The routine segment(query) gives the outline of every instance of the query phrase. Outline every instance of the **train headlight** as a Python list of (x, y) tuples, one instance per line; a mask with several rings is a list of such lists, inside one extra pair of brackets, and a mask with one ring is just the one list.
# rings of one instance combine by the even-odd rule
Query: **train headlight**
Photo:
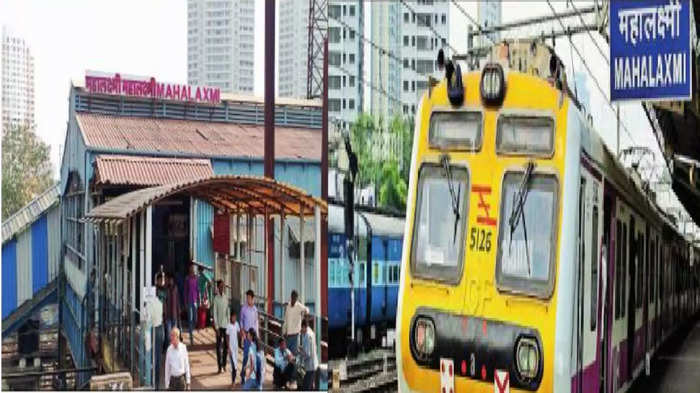
[(519, 374), (522, 379), (533, 379), (538, 375), (540, 364), (540, 355), (539, 348), (535, 339), (526, 337), (524, 337), (519, 339), (516, 345), (516, 367)]
[(413, 331), (414, 331), (414, 337), (413, 341), (415, 354), (422, 360), (426, 360), (430, 358), (434, 351), (435, 347), (435, 327), (433, 321), (426, 318), (420, 317), (416, 319)]
[(482, 72), (480, 87), (482, 99), (486, 105), (501, 105), (503, 101), (505, 93), (505, 77), (503, 69), (498, 63), (490, 63), (485, 66)]

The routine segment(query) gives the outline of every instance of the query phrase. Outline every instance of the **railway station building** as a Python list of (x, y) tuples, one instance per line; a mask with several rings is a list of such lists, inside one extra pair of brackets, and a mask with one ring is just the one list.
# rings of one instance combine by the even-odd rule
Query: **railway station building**
[[(161, 83), (152, 78), (90, 73), (82, 80), (73, 80), (70, 87), (68, 123), (60, 172), (61, 233), (63, 246), (61, 263), (65, 279), (64, 292), (59, 296), (62, 320), (68, 347), (78, 368), (91, 365), (84, 341), (89, 332), (99, 332), (105, 370), (131, 370), (135, 386), (148, 385), (138, 368), (141, 360), (139, 318), (144, 306), (145, 288), (154, 285), (156, 274), (163, 271), (184, 279), (191, 264), (203, 268), (208, 279), (224, 281), (232, 310), (237, 310), (245, 300), (245, 292), (252, 288), (261, 317), (261, 338), (270, 345), (280, 330), (283, 308), (294, 288), (313, 315), (320, 354), (326, 351), (321, 332), (327, 321), (327, 262), (320, 259), (320, 222), (327, 217), (327, 206), (321, 199), (321, 104), (314, 101), (277, 98), (275, 112), (275, 180), (262, 177), (264, 153), (264, 100), (253, 97), (222, 94), (216, 89)], [(90, 375), (79, 375), (79, 383), (86, 383)]]

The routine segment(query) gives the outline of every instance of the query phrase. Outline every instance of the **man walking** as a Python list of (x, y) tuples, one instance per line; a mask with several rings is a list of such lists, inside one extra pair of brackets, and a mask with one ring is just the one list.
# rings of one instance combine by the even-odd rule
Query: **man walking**
[(286, 305), (282, 332), (286, 339), (287, 346), (292, 353), (296, 356), (298, 355), (298, 339), (301, 328), (301, 322), (305, 314), (309, 312), (308, 308), (298, 301), (298, 295), (296, 290), (292, 290), (290, 303)]
[[(254, 292), (249, 289), (246, 293), (246, 304), (241, 308), (240, 315), (240, 322), (241, 328), (245, 333), (252, 329), (258, 334), (258, 323), (259, 325), (258, 311), (254, 303)], [(246, 355), (251, 344), (250, 339), (246, 336), (243, 343), (243, 353), (244, 355), (241, 370), (241, 378), (244, 379), (245, 375), (246, 364), (248, 360), (248, 356)]]
[(166, 354), (165, 377), (165, 388), (171, 390), (176, 391), (189, 390), (191, 378), (190, 367), (188, 353), (185, 344), (180, 341), (179, 337), (180, 333), (179, 329), (176, 327), (170, 331), (170, 344)]
[(195, 265), (191, 263), (189, 273), (185, 280), (185, 288), (184, 292), (185, 296), (185, 303), (187, 308), (190, 338), (190, 344), (193, 345), (193, 330), (197, 315), (197, 304), (199, 299), (198, 280), (195, 274)]
[(181, 311), (180, 302), (180, 298), (174, 276), (168, 273), (168, 283), (166, 291), (165, 320), (166, 332), (170, 332), (174, 326), (179, 328), (180, 309)]
[(228, 339), (226, 331), (229, 321), (228, 301), (224, 295), (224, 284), (222, 280), (217, 280), (217, 295), (214, 297), (212, 305), (213, 313), (214, 325), (216, 332), (216, 347), (218, 371), (220, 373), (227, 368), (226, 367), (228, 346)]
[(301, 344), (300, 357), (305, 370), (305, 373), (302, 385), (302, 390), (315, 390), (314, 386), (316, 371), (318, 364), (315, 334), (308, 324), (307, 320), (303, 318), (301, 325)]
[(162, 371), (163, 343), (164, 342), (163, 321), (163, 306), (160, 300), (156, 295), (156, 287), (148, 287), (148, 296), (146, 299), (148, 309), (148, 313), (151, 319), (155, 337), (153, 350), (155, 355), (155, 379), (154, 384), (157, 390), (161, 389), (160, 378)]

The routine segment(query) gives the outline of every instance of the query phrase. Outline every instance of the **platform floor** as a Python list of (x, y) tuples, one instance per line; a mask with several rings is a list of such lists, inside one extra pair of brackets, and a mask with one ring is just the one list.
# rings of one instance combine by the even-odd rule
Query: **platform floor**
[(663, 345), (651, 361), (651, 375), (647, 377), (642, 375), (628, 391), (634, 393), (658, 392), (671, 393), (700, 392), (700, 318), (696, 317), (693, 322), (682, 328)]
[[(213, 328), (207, 328), (194, 331), (194, 346), (190, 346), (190, 334), (185, 330), (182, 334), (183, 341), (187, 346), (190, 360), (191, 376), (191, 390), (239, 390), (241, 387), (240, 372), (241, 368), (242, 350), (239, 348), (236, 382), (233, 386), (231, 382), (231, 374), (230, 361), (227, 361), (227, 372), (217, 373), (216, 350), (216, 335)], [(271, 390), (273, 387), (272, 382), (273, 368), (267, 363), (263, 386), (264, 390)]]

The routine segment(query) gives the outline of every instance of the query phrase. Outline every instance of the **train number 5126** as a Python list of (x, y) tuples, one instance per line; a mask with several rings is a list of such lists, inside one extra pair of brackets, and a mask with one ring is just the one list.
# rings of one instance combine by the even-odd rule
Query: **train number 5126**
[(491, 245), (492, 231), (481, 228), (476, 227), (472, 227), (470, 234), (470, 250), (474, 251), (483, 252), (489, 252), (491, 249)]

